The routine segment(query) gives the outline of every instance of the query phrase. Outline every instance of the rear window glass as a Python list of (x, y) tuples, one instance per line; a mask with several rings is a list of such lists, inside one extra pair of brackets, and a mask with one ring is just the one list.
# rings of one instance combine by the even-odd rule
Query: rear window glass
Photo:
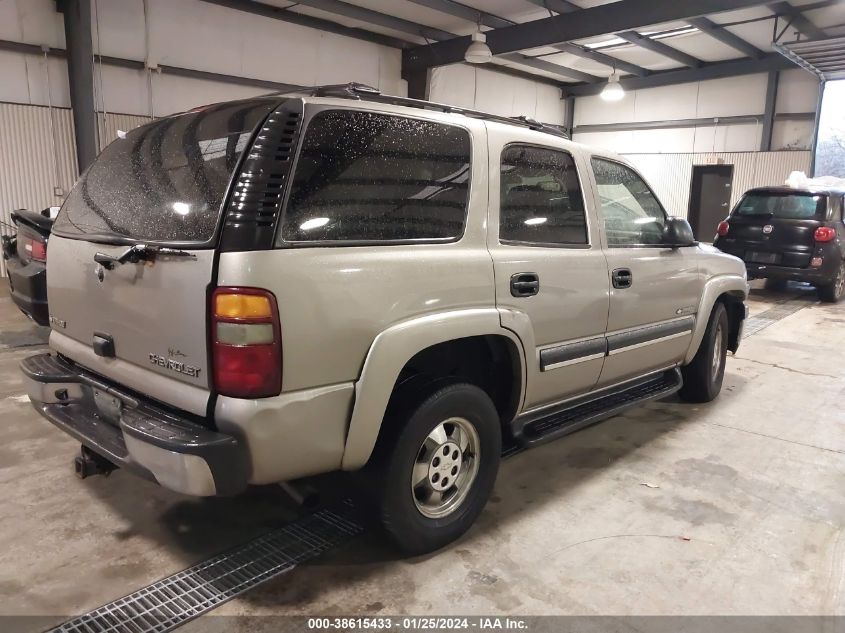
[(466, 212), (470, 171), (470, 139), (467, 131), (461, 128), (429, 121), (358, 111), (331, 110), (315, 115), (308, 126), (300, 153), (278, 242), (353, 241), (449, 240), (462, 236)]
[(54, 232), (68, 236), (116, 236), (155, 242), (207, 242), (213, 237), (231, 176), (255, 129), (277, 103), (269, 100), (220, 104), (198, 111), (165, 118), (135, 129), (108, 145), (71, 191), (54, 225)]
[(761, 216), (788, 219), (801, 219), (812, 218), (825, 212), (825, 196), (795, 193), (760, 193), (746, 194), (735, 209), (734, 214), (744, 216)]

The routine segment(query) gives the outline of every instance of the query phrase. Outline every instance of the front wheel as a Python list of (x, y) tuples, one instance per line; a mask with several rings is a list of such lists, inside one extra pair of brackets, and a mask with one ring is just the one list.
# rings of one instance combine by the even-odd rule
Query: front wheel
[(680, 391), (681, 398), (689, 402), (702, 403), (712, 401), (720, 392), (724, 375), (726, 360), (728, 337), (728, 323), (727, 312), (723, 303), (717, 302), (712, 310), (705, 333), (698, 350), (691, 363), (681, 369), (684, 383)]
[(383, 526), (396, 543), (408, 553), (419, 554), (438, 549), (460, 537), (474, 522), (486, 504), (496, 479), (501, 453), (501, 433), (498, 413), (489, 396), (479, 388), (468, 384), (455, 384), (440, 388), (417, 405), (400, 407), (385, 420), (385, 437), (381, 438), (372, 464), (375, 499)]
[(820, 299), (824, 302), (835, 303), (840, 301), (845, 295), (845, 260), (840, 264), (832, 283), (825, 285), (821, 285), (817, 286), (817, 291)]

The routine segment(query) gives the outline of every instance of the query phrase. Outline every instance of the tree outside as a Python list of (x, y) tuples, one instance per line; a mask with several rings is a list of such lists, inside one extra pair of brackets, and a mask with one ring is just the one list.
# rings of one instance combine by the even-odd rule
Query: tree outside
[(831, 81), (826, 84), (823, 98), (816, 151), (815, 170), (815, 177), (832, 176), (845, 178), (845, 80)]

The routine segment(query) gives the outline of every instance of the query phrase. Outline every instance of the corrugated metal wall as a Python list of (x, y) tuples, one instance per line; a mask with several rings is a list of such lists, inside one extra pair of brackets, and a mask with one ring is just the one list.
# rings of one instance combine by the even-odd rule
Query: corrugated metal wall
[[(72, 116), (68, 108), (52, 108), (52, 126), (49, 107), (0, 103), (0, 233), (10, 234), (10, 211), (22, 208), (38, 211), (49, 206), (60, 205), (76, 180), (77, 168)], [(98, 115), (103, 146), (116, 139), (118, 130), (127, 131), (149, 121), (148, 117), (107, 113)], [(5, 267), (0, 257), (0, 276), (5, 276)], [(60, 187), (63, 195), (56, 195), (54, 187)]]
[(654, 189), (669, 213), (682, 217), (687, 217), (693, 166), (698, 165), (725, 164), (734, 166), (731, 205), (732, 207), (746, 190), (758, 186), (783, 184), (792, 171), (809, 171), (811, 156), (810, 151), (784, 151), (778, 152), (659, 154), (626, 154), (627, 158), (639, 169)]

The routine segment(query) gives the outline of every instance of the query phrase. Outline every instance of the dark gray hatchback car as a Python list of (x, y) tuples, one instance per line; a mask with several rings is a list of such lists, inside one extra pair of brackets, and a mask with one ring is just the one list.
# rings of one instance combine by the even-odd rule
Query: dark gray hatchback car
[(737, 256), (745, 262), (749, 279), (766, 278), (768, 287), (773, 288), (790, 280), (805, 282), (815, 285), (822, 301), (837, 302), (845, 295), (845, 225), (843, 221), (843, 190), (820, 188), (763, 187), (748, 190), (726, 220), (719, 224), (714, 245), (722, 251)]

